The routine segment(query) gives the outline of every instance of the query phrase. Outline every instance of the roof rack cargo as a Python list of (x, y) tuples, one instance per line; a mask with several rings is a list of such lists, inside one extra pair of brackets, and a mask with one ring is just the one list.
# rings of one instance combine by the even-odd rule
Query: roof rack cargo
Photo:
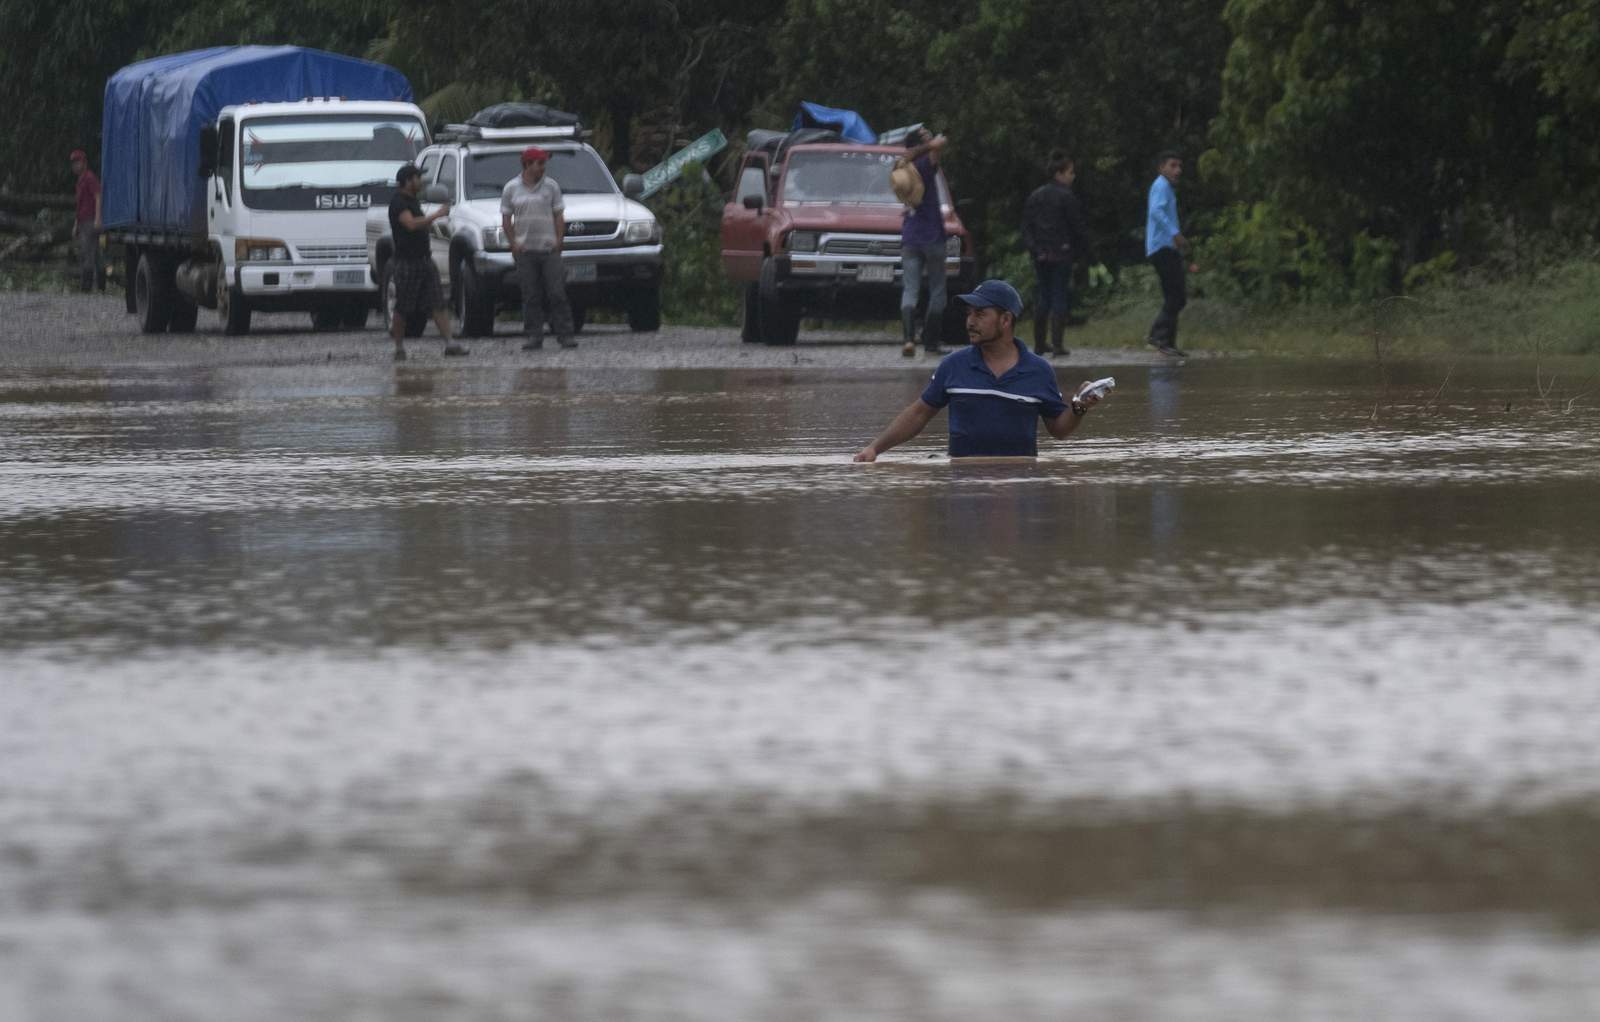
[(809, 144), (836, 143), (847, 141), (837, 131), (823, 128), (802, 128), (785, 132), (766, 129), (754, 129), (747, 133), (747, 147), (751, 150), (773, 153), (775, 162), (781, 163), (786, 157), (789, 149), (796, 145)]
[(435, 142), (487, 141), (504, 142), (545, 140), (554, 139), (586, 139), (591, 136), (592, 132), (579, 126), (532, 126), (501, 128), (480, 127), (469, 123), (447, 123), (434, 132)]
[(436, 134), (448, 141), (480, 140), (485, 141), (509, 141), (569, 138), (586, 139), (593, 134), (583, 126), (578, 115), (539, 103), (517, 101), (499, 103), (479, 110), (464, 123), (445, 124)]

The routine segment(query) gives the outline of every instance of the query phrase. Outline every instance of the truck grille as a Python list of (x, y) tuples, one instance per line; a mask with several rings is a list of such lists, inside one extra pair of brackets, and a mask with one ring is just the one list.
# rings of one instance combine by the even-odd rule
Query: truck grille
[(875, 256), (896, 257), (901, 254), (901, 242), (898, 236), (867, 237), (863, 236), (833, 236), (824, 238), (821, 248), (823, 253), (830, 255), (857, 256)]
[(608, 237), (616, 234), (618, 227), (618, 222), (613, 220), (567, 220), (565, 233), (567, 237)]
[(353, 263), (366, 263), (368, 253), (363, 245), (299, 245), (296, 252), (302, 260), (316, 262)]

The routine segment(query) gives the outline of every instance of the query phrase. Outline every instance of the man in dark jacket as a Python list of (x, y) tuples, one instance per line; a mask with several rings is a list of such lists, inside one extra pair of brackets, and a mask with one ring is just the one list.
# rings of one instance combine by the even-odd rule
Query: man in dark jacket
[(1070, 290), (1074, 255), (1087, 255), (1089, 247), (1080, 204), (1071, 189), (1075, 176), (1075, 160), (1059, 151), (1052, 152), (1046, 164), (1050, 179), (1030, 194), (1024, 205), (1022, 229), (1025, 244), (1033, 260), (1039, 288), (1034, 319), (1034, 352), (1046, 354), (1046, 326), (1049, 330), (1049, 354), (1067, 355), (1062, 341), (1063, 332), (1070, 319)]

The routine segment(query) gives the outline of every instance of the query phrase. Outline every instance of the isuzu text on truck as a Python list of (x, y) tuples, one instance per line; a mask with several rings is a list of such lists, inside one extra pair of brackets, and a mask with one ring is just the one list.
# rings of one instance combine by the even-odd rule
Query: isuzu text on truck
[(361, 326), (377, 303), (377, 286), (366, 266), (365, 221), (369, 207), (386, 207), (395, 187), (395, 172), (429, 143), (425, 119), (403, 74), (382, 64), (298, 47), (218, 47), (161, 57), (124, 67), (107, 82), (103, 123), (104, 219), (107, 238), (124, 246), (128, 305), (145, 333), (193, 331), (200, 307), (218, 309), (225, 333), (247, 333), (253, 312), (308, 311), (318, 329)]

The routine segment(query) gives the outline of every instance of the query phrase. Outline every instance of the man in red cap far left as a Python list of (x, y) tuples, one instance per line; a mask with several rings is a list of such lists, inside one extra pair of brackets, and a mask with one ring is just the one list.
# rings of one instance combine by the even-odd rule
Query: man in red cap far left
[(86, 293), (97, 286), (103, 291), (105, 287), (104, 265), (99, 244), (102, 215), (102, 198), (100, 180), (88, 166), (86, 152), (77, 148), (69, 154), (70, 167), (77, 176), (75, 192), (75, 218), (74, 235), (78, 245), (79, 259), (80, 289)]
[(522, 172), (504, 185), (501, 201), (502, 225), (512, 251), (518, 273), (526, 338), (523, 350), (542, 349), (546, 309), (561, 348), (575, 348), (571, 310), (566, 294), (562, 252), (565, 229), (563, 196), (559, 184), (545, 172), (550, 154), (538, 146), (530, 146), (521, 153)]

